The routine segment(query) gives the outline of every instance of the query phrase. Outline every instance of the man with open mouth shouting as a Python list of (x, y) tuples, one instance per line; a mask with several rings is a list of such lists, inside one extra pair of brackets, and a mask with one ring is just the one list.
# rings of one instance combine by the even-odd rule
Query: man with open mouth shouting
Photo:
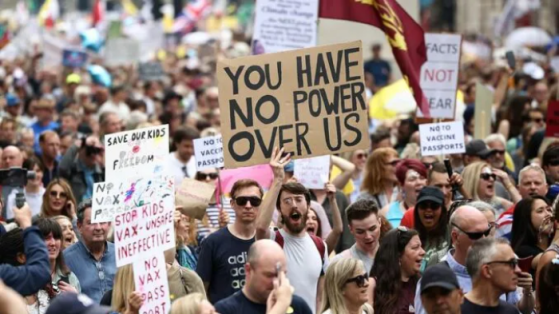
[[(287, 276), (295, 290), (295, 294), (304, 299), (314, 313), (320, 308), (323, 285), (323, 277), (328, 263), (327, 248), (325, 242), (318, 237), (307, 233), (306, 228), (306, 222), (311, 200), (310, 193), (304, 186), (298, 183), (283, 183), (284, 175), (284, 167), (290, 160), (290, 154), (284, 154), (284, 149), (279, 150), (276, 146), (272, 155), (270, 163), (274, 174), (274, 180), (263, 202), (256, 224), (256, 239), (271, 239), (277, 242), (284, 250), (287, 260)], [(281, 222), (283, 223), (283, 228), (275, 232), (269, 229), (275, 207), (279, 210)]]

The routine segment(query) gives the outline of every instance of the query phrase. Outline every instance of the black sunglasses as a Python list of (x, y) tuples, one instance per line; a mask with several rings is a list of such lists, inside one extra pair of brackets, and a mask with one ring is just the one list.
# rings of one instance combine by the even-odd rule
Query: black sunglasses
[(399, 160), (394, 160), (390, 162), (387, 162), (386, 165), (398, 166), (396, 165), (401, 161)]
[(486, 181), (489, 181), (490, 177), (491, 178), (495, 181), (497, 177), (496, 174), (492, 173), (491, 174), (487, 173), (482, 173), (481, 175), (480, 173), (480, 178)]
[(505, 150), (497, 150), (495, 149), (491, 151), (491, 155), (496, 155), (498, 154), (503, 155), (505, 154)]
[(367, 273), (364, 273), (364, 274), (351, 278), (346, 281), (346, 284), (353, 282), (355, 282), (359, 288), (364, 288), (369, 278)]
[(531, 122), (537, 123), (541, 123), (543, 120), (543, 118), (531, 118), (531, 120), (530, 118)]
[(425, 210), (430, 209), (434, 211), (441, 209), (442, 205), (431, 201), (425, 201), (418, 204), (418, 208), (421, 210)]
[(67, 198), (67, 194), (64, 192), (62, 192), (50, 191), (50, 196), (54, 198)]
[(246, 202), (250, 202), (251, 205), (256, 207), (260, 205), (262, 203), (262, 199), (258, 197), (254, 196), (239, 196), (241, 197), (237, 197), (233, 200), (240, 206), (244, 206), (248, 203)]
[(496, 264), (505, 264), (512, 268), (514, 271), (518, 265), (518, 259), (516, 258), (512, 258), (511, 260), (505, 261), (496, 261), (488, 262), (487, 265)]
[(460, 228), (460, 227), (453, 223), (452, 226), (456, 227), (457, 229), (468, 236), (468, 238), (475, 241), (475, 240), (479, 240), (480, 238), (489, 236), (490, 232), (491, 232), (492, 228), (491, 224), (488, 225), (488, 229), (486, 231), (480, 232), (467, 232)]
[(196, 176), (196, 180), (202, 181), (207, 180), (208, 177), (213, 180), (217, 179), (218, 177), (218, 173), (197, 173)]

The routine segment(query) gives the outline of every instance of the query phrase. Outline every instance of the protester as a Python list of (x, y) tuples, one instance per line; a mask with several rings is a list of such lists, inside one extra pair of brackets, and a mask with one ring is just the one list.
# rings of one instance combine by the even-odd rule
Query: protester
[(24, 299), (16, 292), (9, 287), (5, 285), (1, 280), (0, 283), (0, 312), (7, 314), (14, 314), (27, 313), (27, 308)]
[(368, 289), (369, 283), (368, 279), (369, 273), (360, 260), (349, 257), (340, 259), (331, 263), (326, 271), (325, 278), (324, 303), (322, 313), (327, 314), (357, 313), (372, 314), (374, 309), (367, 303), (368, 299)]
[(172, 138), (173, 145), (175, 150), (170, 153), (166, 161), (167, 169), (168, 173), (174, 175), (176, 187), (180, 185), (184, 177), (193, 178), (196, 174), (196, 162), (194, 156), (194, 147), (193, 140), (200, 138), (199, 132), (194, 129), (186, 127), (187, 128), (181, 128), (175, 131)]
[(107, 241), (108, 232), (110, 227), (110, 223), (92, 223), (92, 204), (90, 200), (86, 200), (79, 205), (77, 211), (77, 226), (81, 236), (80, 240), (65, 250), (64, 251), (64, 259), (69, 268), (77, 277), (81, 286), (82, 292), (93, 300), (98, 303), (101, 299), (104, 293), (112, 288), (116, 271), (115, 247), (113, 243)]
[(364, 66), (365, 68), (367, 82), (369, 82), (368, 86), (373, 92), (377, 92), (381, 88), (387, 85), (391, 82), (392, 78), (391, 73), (391, 67), (389, 63), (385, 60), (381, 58), (381, 51), (382, 47), (381, 44), (376, 43), (371, 47), (372, 54), (372, 58), (366, 62)]
[(218, 186), (219, 182), (218, 178), (219, 174), (218, 169), (212, 168), (196, 172), (195, 178), (196, 180), (210, 184), (216, 187), (216, 192), (206, 210), (206, 214), (202, 220), (202, 221), (197, 220), (198, 238), (204, 239), (212, 232), (220, 228), (226, 227), (228, 225), (234, 223), (235, 217), (235, 213), (230, 204), (225, 204), (223, 199), (219, 198), (222, 196), (220, 192), (221, 188)]
[(189, 245), (190, 241), (190, 228), (189, 224), (188, 217), (180, 212), (179, 210), (175, 210), (174, 215), (174, 224), (176, 239), (176, 259), (180, 266), (185, 267), (192, 270), (196, 270), (198, 259), (198, 254), (197, 254), (194, 246)]
[(553, 260), (545, 265), (542, 269), (538, 278), (539, 283), (537, 293), (537, 299), (544, 301), (540, 301), (539, 314), (550, 314), (557, 313), (559, 310), (558, 290), (559, 286), (559, 256), (556, 256)]
[(46, 131), (39, 135), (39, 144), (41, 148), (42, 153), (39, 158), (40, 158), (41, 163), (44, 174), (43, 177), (43, 183), (45, 187), (56, 177), (58, 177), (58, 171), (59, 163), (58, 159), (60, 152), (60, 139), (57, 133), (53, 131)]
[(448, 266), (442, 264), (438, 264), (424, 271), (421, 281), (420, 288), (421, 301), (427, 314), (447, 313), (450, 314), (460, 314), (460, 308), (464, 299), (463, 294), (455, 274)]
[(349, 196), (350, 202), (352, 203), (356, 201), (360, 193), (361, 187), (363, 181), (365, 168), (366, 166), (366, 162), (368, 158), (368, 153), (364, 150), (357, 150), (352, 152), (349, 156), (348, 160), (355, 166), (354, 170), (351, 174), (351, 181), (353, 185), (353, 191)]
[(214, 306), (206, 300), (204, 295), (200, 293), (193, 293), (175, 300), (172, 304), (170, 314), (216, 314)]
[(110, 100), (101, 105), (99, 109), (99, 113), (102, 114), (105, 112), (112, 112), (118, 114), (121, 120), (127, 120), (130, 114), (130, 109), (126, 103), (124, 102), (127, 97), (127, 92), (123, 86), (116, 86), (112, 87), (110, 92), (111, 96)]
[(51, 219), (53, 219), (59, 224), (62, 231), (62, 241), (61, 245), (62, 247), (62, 251), (63, 251), (70, 246), (76, 242), (77, 242), (77, 237), (74, 231), (71, 219), (69, 217), (62, 215), (57, 215), (59, 216), (55, 216)]
[[(53, 301), (47, 310), (45, 314), (67, 314), (71, 313), (82, 314), (105, 314), (110, 312), (110, 308), (98, 305), (94, 300), (90, 299), (87, 295), (83, 294), (68, 293), (64, 293), (53, 300)], [(127, 311), (120, 314), (134, 314), (138, 311)]]
[(21, 168), (23, 163), (23, 157), (21, 152), (20, 149), (14, 146), (8, 146), (3, 149), (3, 151), (1, 155), (2, 159), (2, 163), (0, 169), (7, 169), (15, 167), (17, 168)]
[[(25, 201), (29, 206), (32, 212), (33, 216), (39, 215), (41, 211), (45, 190), (42, 179), (43, 173), (38, 161), (35, 157), (27, 158), (23, 163), (22, 168), (35, 173), (35, 178), (27, 180), (27, 184), (23, 190)], [(7, 199), (7, 209), (15, 208), (16, 204), (17, 191), (13, 190)], [(13, 213), (8, 209), (5, 219), (9, 219), (13, 218)]]
[[(318, 218), (317, 210), (319, 210), (317, 205), (321, 206), (332, 223), (332, 228), (326, 237), (322, 236), (318, 236), (314, 232), (312, 235), (322, 238), (327, 245), (327, 254), (331, 254), (334, 250), (339, 251), (348, 245), (353, 242), (349, 237), (347, 228), (343, 228), (343, 224), (339, 209), (339, 206), (343, 206), (347, 207), (347, 198), (343, 193), (336, 189), (335, 185), (331, 183), (326, 183), (325, 188), (320, 190), (316, 189), (310, 190), (311, 203), (310, 205), (305, 224), (307, 226), (310, 219), (309, 214), (313, 214)], [(324, 197), (322, 203), (314, 206), (315, 210), (313, 210), (313, 199), (320, 201)]]
[(479, 210), (486, 218), (491, 229), (491, 230), (488, 236), (491, 237), (495, 237), (496, 233), (496, 226), (497, 228), (496, 221), (496, 217), (495, 212), (492, 206), (489, 204), (485, 202), (481, 201), (475, 201), (467, 203), (467, 205), (475, 208)]
[(35, 141), (34, 148), (35, 152), (40, 153), (42, 152), (39, 143), (39, 139), (41, 134), (46, 131), (55, 131), (59, 127), (58, 123), (54, 121), (54, 110), (55, 104), (53, 100), (48, 98), (42, 98), (37, 103), (34, 108), (34, 112), (37, 117), (37, 122), (36, 122), (30, 126), (33, 131), (35, 135)]
[(373, 200), (380, 209), (397, 199), (399, 190), (398, 184), (398, 180), (396, 176), (396, 166), (400, 161), (398, 158), (398, 154), (393, 148), (378, 148), (368, 158), (363, 181), (361, 188), (362, 192), (358, 199), (358, 200), (363, 198)]
[(60, 215), (63, 215), (73, 220), (76, 216), (76, 201), (73, 193), (67, 181), (58, 177), (48, 185), (44, 194), (43, 195), (43, 200), (41, 210), (41, 216), (49, 218)]
[(381, 241), (379, 250), (373, 266), (371, 272), (373, 292), (373, 303), (375, 312), (380, 313), (414, 313), (414, 302), (416, 287), (418, 282), (422, 260), (425, 254), (418, 234), (415, 230), (402, 227), (398, 227), (387, 234)]

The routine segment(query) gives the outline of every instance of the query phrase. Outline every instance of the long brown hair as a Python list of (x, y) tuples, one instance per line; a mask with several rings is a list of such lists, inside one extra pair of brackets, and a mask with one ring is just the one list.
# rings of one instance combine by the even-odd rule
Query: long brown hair
[[(73, 203), (75, 211), (77, 208), (76, 200), (74, 196), (70, 186), (66, 180), (62, 178), (54, 178), (48, 185), (43, 195), (43, 200), (41, 208), (41, 216), (50, 218), (59, 214), (52, 213), (50, 206), (50, 193), (52, 189), (55, 185), (61, 186), (67, 196), (67, 200)], [(70, 218), (71, 219), (73, 218), (70, 214), (66, 205), (61, 209), (61, 214)]]
[(385, 168), (386, 168), (386, 163), (391, 156), (397, 157), (398, 155), (397, 151), (392, 148), (378, 148), (370, 155), (367, 161), (363, 182), (361, 186), (361, 190), (368, 192), (372, 195), (376, 195), (384, 192), (384, 184), (383, 184)]

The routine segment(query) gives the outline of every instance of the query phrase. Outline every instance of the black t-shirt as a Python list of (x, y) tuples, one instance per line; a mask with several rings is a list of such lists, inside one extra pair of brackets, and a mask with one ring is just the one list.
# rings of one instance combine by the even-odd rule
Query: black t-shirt
[[(240, 291), (233, 295), (215, 304), (215, 308), (218, 313), (223, 314), (266, 314), (266, 304), (258, 304), (251, 301)], [(292, 311), (288, 308), (287, 313), (300, 314), (312, 314), (311, 309), (303, 299), (295, 295), (293, 295), (291, 306)]]
[(464, 298), (464, 302), (461, 306), (461, 313), (464, 314), (520, 314), (516, 307), (501, 300), (499, 300), (499, 305), (496, 307), (492, 307), (482, 306), (475, 304), (471, 302), (466, 298)]
[(214, 304), (223, 299), (242, 289), (245, 283), (245, 272), (244, 267), (247, 261), (247, 253), (251, 244), (255, 242), (254, 238), (247, 240), (240, 239), (231, 234), (228, 228), (222, 228), (208, 236), (202, 243), (196, 271), (204, 283), (209, 283), (208, 296), (210, 302)]

